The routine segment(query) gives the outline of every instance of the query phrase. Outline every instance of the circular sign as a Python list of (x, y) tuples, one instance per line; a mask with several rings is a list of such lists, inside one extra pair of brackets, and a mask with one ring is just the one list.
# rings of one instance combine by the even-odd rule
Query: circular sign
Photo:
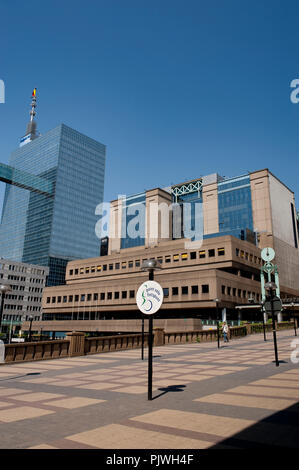
[(136, 298), (136, 302), (139, 309), (142, 313), (149, 315), (156, 313), (160, 308), (162, 304), (164, 295), (163, 294), (163, 290), (160, 284), (154, 281), (147, 281), (142, 284), (139, 288), (137, 292)]
[(261, 251), (261, 256), (264, 261), (268, 261), (268, 262), (273, 260), (275, 256), (275, 252), (273, 248), (267, 247)]

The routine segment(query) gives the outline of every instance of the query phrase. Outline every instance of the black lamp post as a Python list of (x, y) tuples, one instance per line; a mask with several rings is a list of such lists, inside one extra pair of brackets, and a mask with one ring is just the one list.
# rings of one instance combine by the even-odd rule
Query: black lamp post
[(2, 330), (2, 320), (3, 312), (5, 297), (6, 294), (11, 291), (11, 286), (6, 284), (0, 284), (1, 301), (0, 308), (0, 333)]
[(29, 317), (30, 324), (29, 327), (28, 342), (31, 342), (31, 333), (32, 325), (33, 317), (31, 314)]
[(281, 306), (281, 302), (280, 300), (275, 294), (277, 286), (274, 282), (267, 282), (265, 285), (266, 292), (268, 292), (268, 294), (266, 297), (265, 308), (266, 310), (266, 304), (271, 307), (270, 308), (272, 319), (272, 324), (273, 336), (274, 344), (275, 358), (276, 366), (279, 366), (278, 353), (277, 347), (276, 328), (274, 315), (276, 311), (274, 301), (275, 303), (279, 302)]
[[(153, 340), (152, 335), (153, 337), (153, 315), (149, 315), (149, 325), (148, 348), (148, 400), (152, 400), (152, 360)], [(155, 259), (144, 260), (141, 267), (142, 271), (148, 271), (149, 275), (149, 281), (154, 281), (154, 271), (157, 269), (161, 269), (161, 265), (159, 261)], [(144, 337), (143, 339), (142, 349), (144, 342)]]
[(290, 305), (291, 305), (292, 309), (293, 316), (294, 328), (295, 336), (297, 336), (296, 325), (296, 319), (294, 313), (294, 307), (295, 305), (293, 301)]
[(219, 305), (218, 307), (219, 299), (217, 298), (213, 300), (216, 302), (216, 307), (217, 323), (217, 340), (218, 348), (220, 348), (220, 340), (219, 323)]

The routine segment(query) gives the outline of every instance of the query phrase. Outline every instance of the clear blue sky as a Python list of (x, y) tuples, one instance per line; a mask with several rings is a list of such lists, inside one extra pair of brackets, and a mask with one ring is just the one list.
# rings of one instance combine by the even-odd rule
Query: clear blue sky
[(295, 192), (299, 208), (298, 175), (299, 171), (299, 106), (290, 102), (290, 81), (299, 77), (298, 45), (299, 41), (299, 1), (257, 0), (157, 0), (34, 1), (2, 0), (0, 6), (1, 28), (0, 78), (6, 83), (6, 104), (0, 104), (0, 161), (7, 162), (10, 152), (16, 148), (28, 122), (31, 91), (36, 86), (38, 90), (38, 128), (43, 133), (62, 122), (107, 145), (107, 162), (105, 184), (105, 201), (113, 200), (119, 194), (133, 194), (152, 187), (163, 186), (215, 172), (225, 176), (232, 176), (267, 167)]

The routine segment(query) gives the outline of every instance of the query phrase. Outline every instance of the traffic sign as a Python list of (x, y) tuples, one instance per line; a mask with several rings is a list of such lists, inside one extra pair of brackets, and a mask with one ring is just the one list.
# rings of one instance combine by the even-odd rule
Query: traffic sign
[(274, 249), (270, 247), (265, 247), (261, 252), (261, 256), (263, 260), (268, 262), (272, 261), (275, 257), (275, 253)]
[(164, 295), (163, 293), (163, 289), (160, 284), (154, 281), (145, 281), (139, 288), (137, 292), (136, 298), (136, 302), (138, 307), (141, 312), (147, 315), (151, 315), (157, 312), (160, 308), (163, 302)]

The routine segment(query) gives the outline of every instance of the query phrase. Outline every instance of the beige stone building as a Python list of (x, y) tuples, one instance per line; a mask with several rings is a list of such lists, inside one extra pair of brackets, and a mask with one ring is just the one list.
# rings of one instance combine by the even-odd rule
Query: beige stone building
[[(240, 320), (240, 312), (234, 307), (248, 303), (248, 298), (254, 298), (257, 303), (261, 301), (260, 272), (262, 264), (261, 249), (268, 246), (274, 248), (279, 272), (281, 297), (299, 297), (299, 261), (297, 215), (293, 192), (268, 170), (264, 169), (239, 177), (225, 179), (216, 174), (200, 178), (164, 189), (156, 188), (135, 196), (123, 197), (111, 202), (108, 252), (104, 256), (68, 262), (65, 285), (45, 288), (43, 298), (43, 321), (34, 328), (52, 331), (67, 331), (74, 328), (83, 331), (135, 331), (140, 329), (141, 315), (136, 305), (135, 298), (138, 287), (148, 278), (148, 274), (141, 271), (142, 261), (152, 258), (160, 260), (162, 269), (155, 272), (155, 280), (161, 284), (164, 290), (164, 302), (155, 319), (168, 328), (191, 328), (197, 325), (197, 320), (216, 319), (218, 313), (221, 318)], [(261, 318), (260, 311), (246, 312), (251, 320)]]

